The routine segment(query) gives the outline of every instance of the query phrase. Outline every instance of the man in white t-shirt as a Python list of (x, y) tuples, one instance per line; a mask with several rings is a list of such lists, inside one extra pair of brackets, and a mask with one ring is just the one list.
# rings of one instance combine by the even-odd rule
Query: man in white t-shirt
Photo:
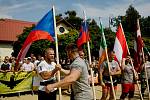
[(27, 71), (27, 72), (35, 70), (34, 69), (34, 65), (31, 61), (31, 59), (32, 58), (28, 57), (26, 63), (23, 63), (22, 67), (21, 68), (22, 71)]
[(147, 82), (145, 81), (147, 81), (146, 77), (146, 73), (144, 72), (147, 72), (147, 75), (149, 87), (149, 92), (150, 90), (150, 56), (149, 55), (145, 55), (145, 62), (142, 66), (141, 75), (140, 73), (141, 81), (141, 92), (143, 97), (144, 97), (144, 93), (147, 87)]
[(56, 100), (56, 92), (55, 90), (49, 93), (46, 93), (45, 90), (45, 86), (48, 84), (54, 83), (56, 82), (55, 73), (59, 70), (60, 70), (59, 68), (55, 67), (56, 64), (54, 62), (54, 56), (55, 58), (54, 54), (54, 50), (51, 48), (49, 48), (45, 50), (45, 60), (40, 62), (40, 63), (37, 68), (39, 74), (41, 78), (41, 80), (38, 92), (38, 100)]

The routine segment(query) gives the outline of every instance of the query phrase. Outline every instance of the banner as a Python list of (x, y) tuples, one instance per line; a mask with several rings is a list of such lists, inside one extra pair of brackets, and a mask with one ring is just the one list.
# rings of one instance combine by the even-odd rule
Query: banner
[(33, 75), (32, 74), (34, 73), (30, 72), (14, 72), (16, 73), (10, 72), (6, 72), (8, 73), (0, 73), (0, 94), (4, 94), (15, 93), (20, 92), (31, 91), (32, 89), (32, 77)]

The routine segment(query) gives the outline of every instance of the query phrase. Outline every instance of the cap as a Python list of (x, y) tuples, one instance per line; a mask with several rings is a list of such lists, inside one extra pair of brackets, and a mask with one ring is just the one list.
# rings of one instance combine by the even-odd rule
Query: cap
[(31, 57), (28, 57), (27, 60), (31, 60)]

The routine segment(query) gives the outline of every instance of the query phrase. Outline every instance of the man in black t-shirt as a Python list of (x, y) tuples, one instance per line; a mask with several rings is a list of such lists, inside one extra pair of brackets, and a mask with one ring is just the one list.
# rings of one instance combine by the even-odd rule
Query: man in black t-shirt
[(4, 61), (0, 67), (0, 71), (3, 72), (10, 71), (11, 69), (11, 64), (9, 62), (9, 57), (7, 55), (4, 60)]

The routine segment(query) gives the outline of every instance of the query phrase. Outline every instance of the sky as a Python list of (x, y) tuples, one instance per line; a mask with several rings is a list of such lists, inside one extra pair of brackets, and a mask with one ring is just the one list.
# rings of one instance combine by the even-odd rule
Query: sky
[(83, 11), (85, 10), (87, 19), (88, 18), (94, 19), (98, 22), (100, 16), (105, 27), (108, 27), (108, 21), (109, 17), (115, 17), (121, 15), (125, 15), (126, 11), (131, 4), (132, 4), (134, 8), (138, 11), (140, 15), (145, 17), (150, 16), (150, 0), (0, 0), (0, 18), (7, 18), (21, 20), (33, 22), (38, 22), (52, 7), (53, 4), (55, 7), (55, 11), (56, 15), (61, 13), (62, 14), (64, 15), (65, 12), (69, 10), (74, 10), (77, 12), (77, 16), (83, 18)]

